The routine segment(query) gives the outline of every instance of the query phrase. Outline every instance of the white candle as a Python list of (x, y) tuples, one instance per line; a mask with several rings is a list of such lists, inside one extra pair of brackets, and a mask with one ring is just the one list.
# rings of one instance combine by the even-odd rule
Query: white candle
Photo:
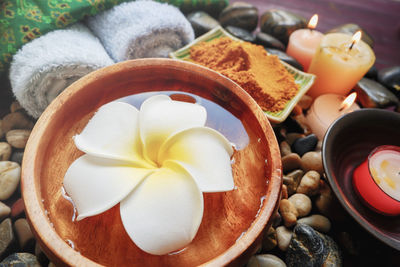
[(360, 34), (357, 39), (355, 34), (353, 38), (346, 34), (338, 33), (332, 33), (324, 36), (321, 41), (319, 46), (311, 62), (308, 72), (316, 75), (317, 77), (315, 82), (309, 90), (307, 94), (315, 98), (322, 94), (333, 93), (345, 95), (349, 92), (371, 67), (375, 61), (375, 56), (373, 50), (365, 43), (359, 39), (362, 36)]
[(319, 140), (322, 140), (327, 130), (332, 123), (338, 118), (343, 115), (360, 108), (356, 103), (351, 103), (344, 107), (342, 107), (345, 97), (340, 95), (334, 94), (326, 94), (320, 96), (316, 98), (308, 112), (306, 117), (307, 123), (310, 127), (313, 133), (317, 136)]
[(371, 175), (380, 188), (387, 194), (391, 197), (399, 201), (400, 201), (400, 152), (395, 150), (380, 150), (372, 155), (369, 159), (369, 167)]
[(286, 53), (296, 59), (303, 67), (304, 71), (307, 71), (311, 63), (313, 57), (319, 45), (321, 40), (324, 35), (320, 31), (312, 30), (316, 27), (318, 16), (314, 15), (310, 20), (308, 27), (308, 29), (300, 29), (293, 32), (290, 36), (287, 48)]

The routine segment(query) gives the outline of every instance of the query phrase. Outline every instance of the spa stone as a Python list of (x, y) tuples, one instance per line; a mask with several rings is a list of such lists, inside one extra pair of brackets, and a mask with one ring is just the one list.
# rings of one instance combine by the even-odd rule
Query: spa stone
[(399, 99), (389, 90), (379, 83), (373, 80), (366, 78), (362, 78), (357, 84), (354, 88), (358, 95), (358, 99), (361, 103), (363, 107), (368, 108), (382, 108), (390, 106), (399, 106)]
[(314, 266), (342, 266), (342, 261), (341, 254), (337, 245), (331, 238), (318, 232), (308, 225), (302, 224), (297, 224), (294, 230), (293, 238), (292, 238), (286, 254), (286, 263), (288, 267), (295, 266), (313, 267)]
[(236, 2), (227, 6), (221, 13), (219, 17), (219, 21), (223, 27), (229, 26), (233, 26), (245, 29), (251, 32), (257, 27), (258, 21), (258, 8), (253, 5), (248, 3), (242, 2)]
[(378, 74), (378, 81), (384, 85), (389, 89), (399, 98), (400, 98), (400, 66), (392, 66), (394, 67), (385, 68), (379, 71)]
[(260, 21), (260, 25), (261, 31), (271, 35), (279, 39), (282, 43), (287, 44), (289, 37), (291, 33), (298, 29), (305, 28), (306, 26), (306, 19), (303, 17), (293, 13), (287, 11), (274, 9), (266, 12), (262, 15)]
[(197, 11), (197, 12), (190, 13), (187, 17), (188, 20), (191, 24), (195, 33), (196, 38), (197, 37), (211, 30), (219, 25), (218, 21), (205, 12), (201, 11)]
[(262, 32), (258, 32), (256, 35), (256, 43), (260, 45), (262, 45), (267, 48), (272, 48), (284, 51), (286, 50), (286, 48), (284, 44), (276, 38), (269, 34)]
[(226, 29), (229, 33), (238, 38), (245, 41), (250, 42), (255, 42), (255, 36), (253, 35), (248, 31), (244, 29), (238, 27), (232, 26), (227, 26)]

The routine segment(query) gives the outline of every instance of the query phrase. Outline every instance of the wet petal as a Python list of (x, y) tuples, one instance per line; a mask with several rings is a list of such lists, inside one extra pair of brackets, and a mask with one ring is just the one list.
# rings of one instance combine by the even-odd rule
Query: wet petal
[(66, 191), (75, 203), (78, 213), (78, 220), (104, 212), (118, 203), (123, 199), (148, 175), (155, 170), (140, 168), (135, 168), (128, 166), (123, 166), (118, 162), (114, 160), (99, 158), (94, 157), (86, 154), (74, 161), (70, 166), (65, 175), (63, 183)]
[(142, 153), (142, 147), (139, 136), (138, 117), (138, 110), (130, 104), (119, 102), (111, 102), (102, 106), (95, 114), (80, 134), (74, 137), (75, 143), (79, 150), (92, 155), (112, 159), (117, 159), (126, 161), (143, 166), (151, 166), (143, 160)]
[(139, 116), (140, 132), (141, 140), (143, 141), (146, 158), (156, 162), (159, 148), (167, 138), (176, 132), (191, 128), (205, 125), (207, 115), (205, 108), (197, 104), (188, 103), (184, 102), (171, 100), (167, 95), (156, 95), (144, 101), (141, 107)]
[(121, 202), (120, 208), (121, 218), (126, 231), (136, 245), (147, 253), (161, 255), (181, 249), (192, 241), (197, 232), (201, 222), (203, 214), (203, 197), (196, 184), (187, 172), (178, 165), (169, 161), (165, 167), (147, 177), (130, 195)]
[(198, 185), (202, 192), (215, 192), (228, 191), (234, 189), (234, 184), (231, 167), (231, 157), (233, 153), (232, 147), (227, 139), (220, 133), (210, 128), (204, 127), (198, 127), (179, 132), (166, 141), (160, 149), (159, 160), (160, 163), (170, 160), (176, 161), (190, 173)]

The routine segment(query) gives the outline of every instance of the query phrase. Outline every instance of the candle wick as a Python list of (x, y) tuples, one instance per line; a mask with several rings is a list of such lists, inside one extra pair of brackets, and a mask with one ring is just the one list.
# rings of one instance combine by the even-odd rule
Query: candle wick
[(343, 110), (343, 108), (344, 110), (346, 106), (344, 105), (343, 105), (339, 108), (339, 112)]
[(349, 50), (353, 50), (352, 49), (356, 42), (354, 41), (353, 41), (350, 46), (349, 49)]

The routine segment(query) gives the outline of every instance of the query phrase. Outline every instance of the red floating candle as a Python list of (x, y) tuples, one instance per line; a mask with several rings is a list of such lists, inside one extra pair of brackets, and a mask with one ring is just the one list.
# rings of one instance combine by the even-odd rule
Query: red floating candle
[(386, 215), (393, 216), (400, 215), (400, 147), (396, 146), (385, 145), (377, 147), (371, 152), (366, 160), (354, 170), (353, 177), (353, 185), (356, 192), (367, 206), (377, 212)]

